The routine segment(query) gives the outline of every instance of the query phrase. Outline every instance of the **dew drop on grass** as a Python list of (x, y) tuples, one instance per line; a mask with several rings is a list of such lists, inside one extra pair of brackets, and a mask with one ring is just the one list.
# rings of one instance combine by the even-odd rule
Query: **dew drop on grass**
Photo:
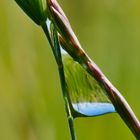
[(64, 50), (61, 47), (62, 60), (64, 68), (65, 80), (66, 80), (67, 88), (69, 93), (70, 103), (75, 111), (77, 112), (76, 114), (87, 116), (96, 116), (104, 114), (109, 113), (115, 112), (115, 109), (113, 105), (109, 99), (106, 94), (106, 92), (94, 78), (84, 69), (81, 66), (78, 62), (74, 61), (72, 57)]

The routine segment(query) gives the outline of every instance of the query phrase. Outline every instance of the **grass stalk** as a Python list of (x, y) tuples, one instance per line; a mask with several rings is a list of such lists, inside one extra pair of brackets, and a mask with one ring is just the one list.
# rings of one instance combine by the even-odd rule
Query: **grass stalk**
[[(49, 30), (45, 22), (43, 25), (42, 23), (42, 27), (49, 41), (55, 57), (56, 61), (58, 65), (58, 69), (60, 78), (62, 91), (65, 104), (65, 108), (68, 122), (69, 128), (70, 130), (71, 140), (76, 140), (76, 135), (74, 127), (74, 119), (71, 112), (69, 99), (68, 95), (69, 95), (67, 88), (66, 83), (64, 72), (63, 64), (60, 50), (60, 45), (58, 39), (58, 34), (55, 27), (54, 26), (53, 24), (52, 26), (52, 30), (51, 34), (48, 32)], [(52, 37), (54, 39), (51, 39), (51, 35)]]

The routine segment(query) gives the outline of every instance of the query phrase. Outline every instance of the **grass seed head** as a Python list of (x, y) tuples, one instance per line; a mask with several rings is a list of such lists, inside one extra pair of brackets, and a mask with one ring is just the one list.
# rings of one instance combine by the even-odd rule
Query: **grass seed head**
[(47, 4), (46, 0), (15, 0), (16, 2), (23, 10), (36, 24), (41, 25), (41, 23), (45, 21), (47, 17)]

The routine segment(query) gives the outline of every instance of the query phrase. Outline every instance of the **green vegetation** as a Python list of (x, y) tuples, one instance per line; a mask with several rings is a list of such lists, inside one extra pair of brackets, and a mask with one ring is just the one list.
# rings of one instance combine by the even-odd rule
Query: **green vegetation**
[[(9, 139), (42, 139), (68, 139), (69, 135), (65, 125), (64, 120), (65, 116), (63, 110), (62, 100), (60, 94), (57, 89), (60, 88), (58, 84), (59, 80), (56, 81), (57, 74), (54, 69), (55, 65), (47, 47), (45, 39), (42, 39), (42, 33), (31, 25), (26, 22), (27, 18), (22, 19), (22, 14), (17, 13), (17, 7), (9, 4), (9, 0), (1, 3), (0, 19), (3, 19), (1, 25), (1, 33), (0, 35), (1, 39), (0, 71), (1, 79), (1, 99), (0, 106), (1, 118), (0, 116), (1, 126), (0, 128), (1, 132), (0, 139), (6, 140)], [(139, 62), (137, 57), (139, 56), (139, 20), (138, 16), (139, 10), (137, 1), (131, 3), (127, 3), (123, 1), (114, 1), (114, 3), (107, 3), (109, 2), (102, 3), (94, 2), (88, 5), (89, 0), (86, 2), (88, 9), (85, 8), (85, 12), (92, 12), (88, 10), (94, 9), (93, 13), (95, 14), (90, 22), (87, 16), (85, 16), (86, 20), (82, 21), (82, 17), (74, 15), (75, 19), (81, 19), (81, 25), (79, 21), (74, 26), (79, 32), (87, 34), (88, 38), (83, 35), (80, 40), (85, 41), (85, 45), (90, 47), (86, 48), (90, 55), (94, 55), (94, 59), (98, 63), (108, 76), (123, 93), (127, 93), (126, 97), (137, 113), (139, 114), (139, 70)], [(78, 120), (77, 124), (78, 138), (82, 140), (82, 137), (88, 139), (121, 139), (134, 138), (123, 123), (114, 115), (106, 117), (89, 120), (84, 121)], [(74, 10), (80, 9), (75, 6), (79, 7), (86, 6), (82, 3), (76, 2), (74, 2)], [(91, 5), (96, 7), (90, 9)], [(54, 117), (55, 114), (59, 114), (59, 116)], [(70, 15), (72, 11), (67, 11)], [(58, 123), (59, 123), (55, 128), (54, 125)], [(13, 12), (13, 16), (11, 16), (11, 11)], [(84, 9), (80, 14), (84, 13)], [(51, 80), (53, 84), (49, 84)], [(60, 109), (58, 109), (58, 105), (60, 105)], [(109, 124), (111, 120), (113, 124)], [(73, 19), (73, 24), (76, 22)], [(81, 127), (82, 123), (85, 126)], [(91, 130), (87, 132), (84, 130)], [(131, 7), (129, 10), (126, 8)], [(92, 44), (94, 47), (91, 49)], [(25, 30), (27, 27), (27, 33)], [(103, 130), (109, 130), (109, 132)]]

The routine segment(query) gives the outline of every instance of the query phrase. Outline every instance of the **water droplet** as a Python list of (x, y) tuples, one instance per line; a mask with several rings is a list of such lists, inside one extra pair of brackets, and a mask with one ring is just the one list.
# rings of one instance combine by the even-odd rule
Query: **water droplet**
[(68, 91), (71, 105), (76, 112), (77, 112), (76, 114), (88, 116), (95, 116), (113, 112), (115, 112), (115, 109), (113, 105), (107, 96), (106, 92), (100, 85), (97, 80), (92, 77), (78, 62), (74, 61), (72, 57), (65, 51), (61, 48), (62, 59), (63, 63), (64, 69), (65, 78)]

